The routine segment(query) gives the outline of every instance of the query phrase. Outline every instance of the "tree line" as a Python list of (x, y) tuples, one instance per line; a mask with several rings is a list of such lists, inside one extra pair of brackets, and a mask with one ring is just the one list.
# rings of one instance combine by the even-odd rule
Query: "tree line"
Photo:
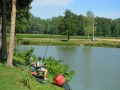
[[(18, 21), (16, 22), (20, 23), (16, 25), (16, 33), (20, 33), (37, 34), (50, 34), (65, 35), (72, 36), (70, 35), (80, 36), (84, 36), (90, 34), (88, 35), (93, 35), (93, 29), (96, 36), (111, 37), (119, 37), (120, 35), (120, 18), (114, 19), (102, 17), (94, 17), (94, 13), (91, 11), (87, 11), (86, 16), (82, 15), (78, 15), (74, 13), (69, 10), (66, 10), (64, 14), (64, 16), (53, 17), (48, 19), (41, 19), (40, 17), (36, 17), (31, 14), (30, 13), (30, 17), (27, 21), (26, 19), (22, 20), (22, 22)], [(9, 28), (8, 31), (9, 33)]]

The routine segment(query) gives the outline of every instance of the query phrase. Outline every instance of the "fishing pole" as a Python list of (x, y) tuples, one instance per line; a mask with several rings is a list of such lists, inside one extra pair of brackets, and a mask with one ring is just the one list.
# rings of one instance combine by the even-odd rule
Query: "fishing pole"
[(51, 33), (50, 37), (46, 50), (43, 58), (43, 62), (47, 53), (49, 44), (50, 44), (52, 36), (52, 35)]

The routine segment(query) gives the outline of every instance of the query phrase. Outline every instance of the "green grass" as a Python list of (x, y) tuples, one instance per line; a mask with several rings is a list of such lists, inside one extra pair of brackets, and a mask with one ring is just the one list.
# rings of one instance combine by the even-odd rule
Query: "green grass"
[[(107, 47), (115, 47), (120, 48), (120, 41), (109, 41), (101, 40), (103, 41), (99, 40), (101, 41), (97, 40), (99, 41), (94, 41), (90, 40), (92, 39), (92, 37), (91, 35), (89, 41), (87, 38), (89, 37), (85, 36), (70, 36), (70, 40), (68, 42), (67, 40), (67, 36), (59, 35), (52, 35), (52, 38), (51, 35), (45, 34), (16, 34), (16, 44), (29, 45), (52, 45), (67, 46), (92, 46)], [(102, 37), (98, 36), (100, 37), (97, 36), (98, 40), (99, 38), (102, 39), (120, 39), (120, 37)], [(9, 34), (8, 35), (9, 37)]]
[[(28, 71), (28, 70), (21, 66), (17, 67), (9, 67), (4, 64), (0, 63), (0, 90), (63, 90), (63, 89), (51, 83), (46, 84), (42, 84), (36, 81), (34, 78), (30, 77), (31, 76)], [(49, 77), (50, 81), (51, 80), (50, 82), (52, 82), (52, 78)]]
[(4, 65), (0, 64), (0, 69), (1, 73), (0, 76), (0, 90), (27, 90), (27, 87), (23, 85), (25, 84), (22, 83), (22, 81), (24, 78), (24, 73), (21, 71), (20, 71), (17, 69), (13, 67), (13, 68), (8, 67)]

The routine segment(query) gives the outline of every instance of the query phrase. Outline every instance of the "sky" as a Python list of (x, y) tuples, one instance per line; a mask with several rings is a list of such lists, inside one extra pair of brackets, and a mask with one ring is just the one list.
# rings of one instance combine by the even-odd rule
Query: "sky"
[(65, 10), (67, 9), (74, 13), (78, 15), (83, 14), (81, 15), (86, 15), (87, 11), (89, 11), (89, 10), (93, 12), (95, 16), (104, 17), (113, 19), (120, 18), (120, 0), (33, 0), (33, 2), (31, 4), (32, 7), (30, 11), (34, 16), (39, 17), (43, 19), (51, 18), (53, 17), (64, 16)]

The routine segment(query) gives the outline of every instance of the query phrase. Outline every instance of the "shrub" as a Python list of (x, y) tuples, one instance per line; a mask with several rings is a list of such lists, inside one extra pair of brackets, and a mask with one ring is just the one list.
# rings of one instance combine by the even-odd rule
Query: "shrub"
[(29, 63), (29, 60), (31, 56), (33, 57), (33, 61), (31, 62), (36, 61), (37, 61), (37, 59), (36, 55), (33, 55), (34, 48), (32, 48), (30, 49), (25, 52), (16, 52), (15, 56), (20, 58), (23, 59), (26, 65), (29, 65), (30, 61)]
[(50, 57), (46, 59), (45, 58), (44, 62), (47, 67), (47, 69), (48, 69), (50, 74), (51, 74), (53, 78), (58, 75), (60, 74), (64, 74), (63, 75), (66, 79), (67, 81), (71, 81), (71, 80), (73, 77), (75, 73), (74, 71), (70, 71), (69, 66), (65, 64), (61, 63), (64, 61), (60, 60), (55, 60), (55, 58), (51, 57)]

